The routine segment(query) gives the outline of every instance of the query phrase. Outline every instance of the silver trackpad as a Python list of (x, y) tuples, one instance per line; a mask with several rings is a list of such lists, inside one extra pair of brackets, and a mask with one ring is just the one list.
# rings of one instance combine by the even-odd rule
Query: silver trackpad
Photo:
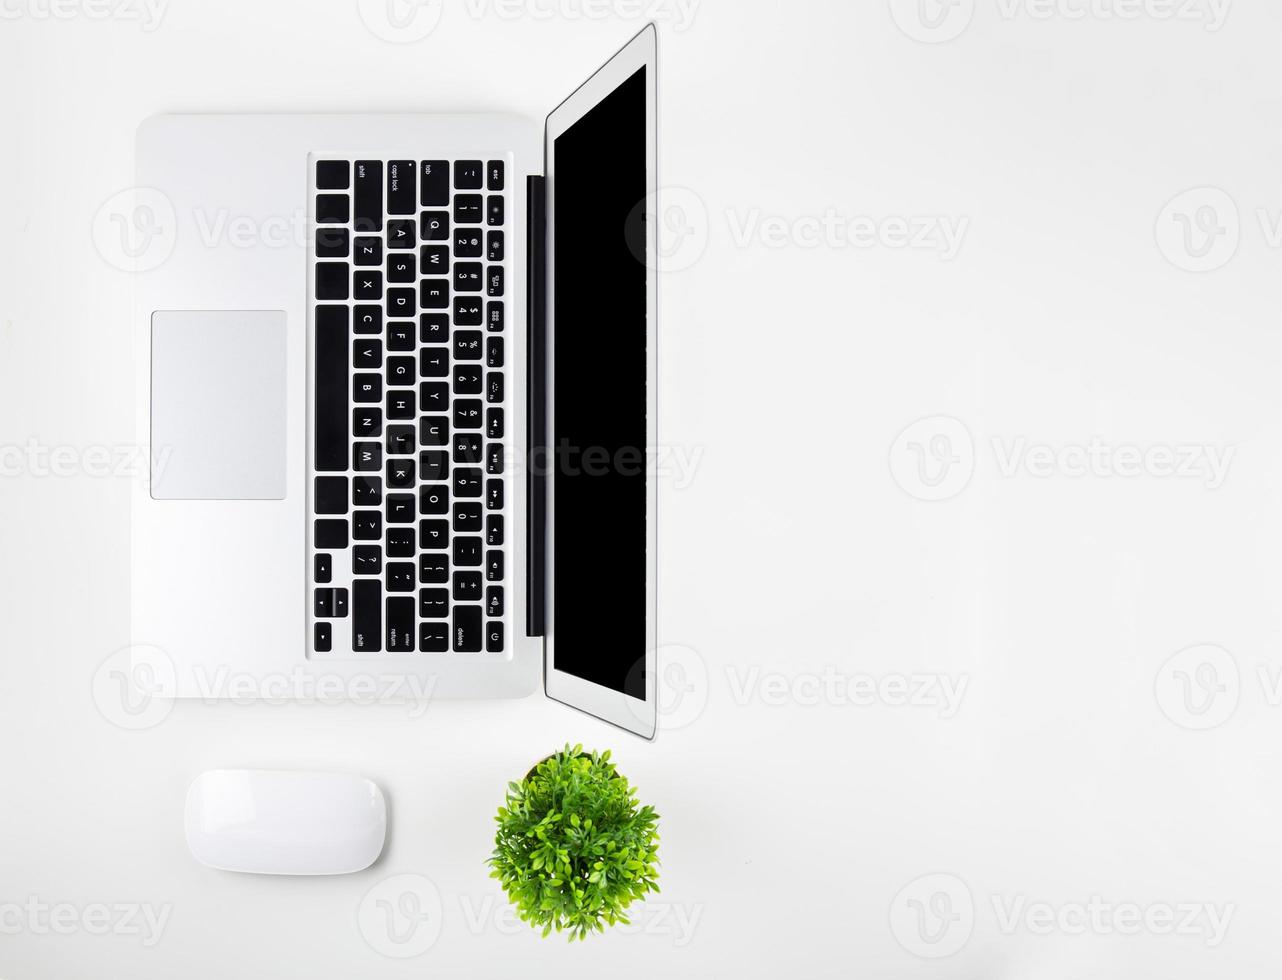
[(278, 311), (165, 311), (153, 313), (151, 344), (151, 496), (156, 499), (249, 500), (280, 500), (286, 495), (286, 315)]

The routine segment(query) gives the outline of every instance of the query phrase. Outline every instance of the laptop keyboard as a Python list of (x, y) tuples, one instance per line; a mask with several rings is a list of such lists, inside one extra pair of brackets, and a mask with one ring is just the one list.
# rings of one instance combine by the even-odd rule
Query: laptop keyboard
[(505, 289), (509, 202), (504, 160), (317, 160), (313, 172), (316, 226), (312, 249), (314, 320), (312, 366), (310, 628), (314, 654), (500, 654), (505, 644), (506, 573), (505, 410), (509, 387), (505, 366)]

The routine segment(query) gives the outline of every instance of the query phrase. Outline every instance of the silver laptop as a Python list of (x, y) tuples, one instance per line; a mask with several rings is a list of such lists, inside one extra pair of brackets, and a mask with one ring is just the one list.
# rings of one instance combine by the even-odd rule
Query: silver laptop
[(419, 679), (435, 697), (522, 697), (538, 691), (649, 738), (655, 731), (657, 493), (645, 450), (657, 444), (656, 137), (656, 32), (651, 25), (550, 113), (544, 125), (505, 115), (170, 115), (147, 120), (137, 135), (138, 192), (173, 216), (172, 251), (136, 277), (137, 425), (150, 444), (151, 472), (132, 498), (132, 637), (141, 659), (171, 667), (161, 686), (177, 697), (270, 697), (390, 675)]

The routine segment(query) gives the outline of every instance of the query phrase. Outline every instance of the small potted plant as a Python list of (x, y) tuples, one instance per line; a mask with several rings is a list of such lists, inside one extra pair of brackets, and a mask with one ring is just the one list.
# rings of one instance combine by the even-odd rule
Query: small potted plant
[(615, 923), (629, 923), (624, 910), (650, 892), (657, 892), (657, 815), (651, 806), (639, 806), (634, 790), (610, 760), (610, 752), (585, 754), (581, 746), (567, 747), (537, 764), (520, 783), (510, 782), (505, 802), (496, 815), (498, 825), (491, 877), (498, 879), (522, 920), (542, 929), (542, 936), (568, 929), (571, 941)]

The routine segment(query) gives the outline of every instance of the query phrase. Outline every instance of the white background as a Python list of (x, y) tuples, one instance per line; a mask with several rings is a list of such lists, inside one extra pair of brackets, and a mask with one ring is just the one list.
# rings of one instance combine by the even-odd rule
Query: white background
[[(0, 26), (0, 436), (5, 474), (0, 481), (0, 974), (3, 978), (780, 976), (1013, 978), (1262, 977), (1277, 973), (1282, 631), (1279, 217), (1282, 213), (1282, 9), (1263, 0), (1236, 0), (1220, 25), (1197, 0), (1031, 5), (1008, 0), (905, 3), (713, 1), (660, 11), (661, 179), (680, 208), (664, 215), (674, 267), (661, 281), (662, 442), (699, 459), (693, 480), (666, 477), (662, 494), (661, 635), (678, 670), (664, 672), (666, 729), (649, 745), (547, 701), (439, 703), (414, 720), (403, 706), (182, 704), (151, 729), (124, 731), (94, 706), (94, 671), (127, 641), (127, 490), (92, 449), (131, 445), (127, 277), (100, 256), (90, 230), (103, 203), (132, 183), (134, 126), (158, 111), (513, 110), (538, 119), (644, 23), (634, 5), (575, 0), (511, 7), (445, 0), (438, 27), (418, 41), (379, 39), (379, 4), (278, 2), (171, 0), (158, 19), (98, 18), (89, 2), (49, 17), (48, 0), (2, 0)], [(505, 782), (566, 740), (607, 748), (662, 816), (662, 886), (632, 930), (573, 945), (510, 926), (484, 864)], [(381, 863), (357, 876), (297, 881), (213, 873), (190, 860), (180, 832), (183, 792), (197, 772), (219, 766), (327, 768), (365, 773), (388, 790), (395, 826)], [(418, 958), (384, 957), (358, 913), (369, 890), (400, 874), (440, 902)], [(95, 936), (83, 918), (97, 902), (169, 911), (155, 944), (126, 926)], [(966, 228), (957, 254), (897, 245), (901, 221)], [(898, 703), (897, 683), (965, 684), (958, 710)], [(1224, 479), (1167, 473), (1163, 450), (1231, 461)], [(825, 674), (881, 681), (881, 693), (855, 704), (818, 686)], [(876, 222), (881, 241), (840, 237), (815, 225), (827, 214)], [(72, 907), (61, 935), (27, 901)]]

